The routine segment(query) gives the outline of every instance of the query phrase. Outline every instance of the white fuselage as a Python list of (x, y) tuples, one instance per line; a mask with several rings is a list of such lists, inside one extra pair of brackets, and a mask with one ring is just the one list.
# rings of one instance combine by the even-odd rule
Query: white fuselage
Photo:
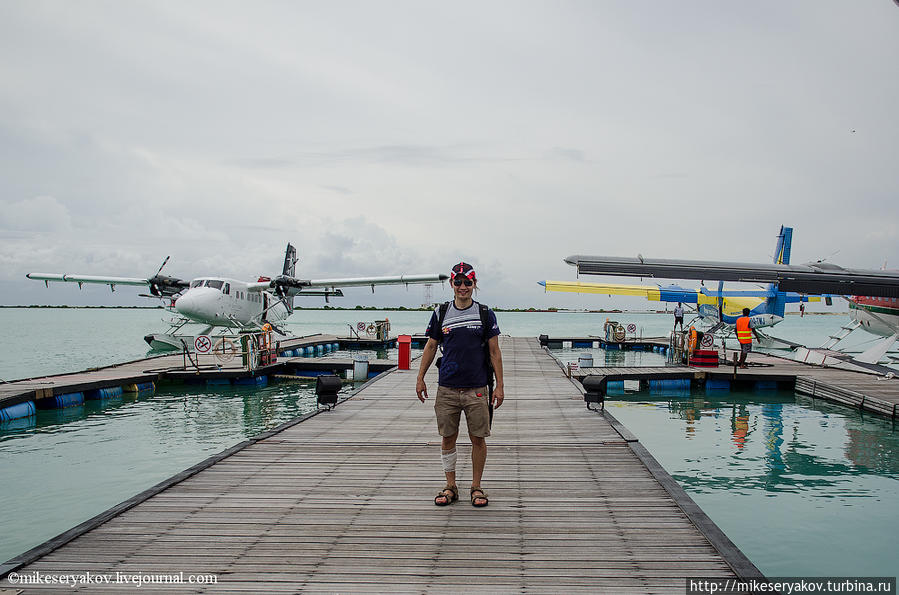
[(175, 300), (174, 307), (180, 314), (193, 321), (215, 326), (256, 327), (266, 322), (276, 323), (287, 318), (290, 314), (286, 304), (271, 292), (265, 291), (248, 291), (248, 283), (243, 281), (217, 277), (205, 277), (193, 280), (187, 290)]
[(876, 335), (885, 336), (891, 336), (899, 332), (899, 298), (888, 298), (855, 296), (850, 299), (850, 318), (859, 322), (862, 329)]

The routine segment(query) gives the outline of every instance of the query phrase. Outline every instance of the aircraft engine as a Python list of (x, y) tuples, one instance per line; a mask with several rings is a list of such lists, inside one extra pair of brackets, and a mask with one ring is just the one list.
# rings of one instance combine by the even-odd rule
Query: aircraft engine
[(149, 291), (153, 295), (159, 297), (169, 297), (177, 295), (184, 289), (189, 287), (189, 282), (176, 278), (168, 276), (157, 275), (148, 280)]

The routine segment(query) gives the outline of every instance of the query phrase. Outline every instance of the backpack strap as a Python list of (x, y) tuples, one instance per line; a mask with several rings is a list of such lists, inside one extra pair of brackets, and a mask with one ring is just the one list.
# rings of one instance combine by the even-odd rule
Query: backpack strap
[(450, 304), (450, 302), (448, 301), (441, 304), (435, 308), (435, 314), (437, 315), (438, 329), (441, 329), (442, 333), (443, 324)]
[[(489, 307), (484, 304), (479, 303), (479, 311), (482, 328), (482, 343), (488, 375), (488, 392), (492, 395), (494, 380), (494, 372), (491, 360), (487, 335), (489, 328)], [(491, 421), (492, 419), (492, 407), (491, 409)]]

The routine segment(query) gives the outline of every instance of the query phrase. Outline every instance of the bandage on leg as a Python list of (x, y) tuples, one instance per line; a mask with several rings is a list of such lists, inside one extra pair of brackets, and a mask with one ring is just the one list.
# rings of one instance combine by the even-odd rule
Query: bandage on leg
[(456, 463), (457, 459), (457, 452), (455, 448), (449, 451), (441, 450), (441, 457), (444, 473), (450, 473), (455, 472)]

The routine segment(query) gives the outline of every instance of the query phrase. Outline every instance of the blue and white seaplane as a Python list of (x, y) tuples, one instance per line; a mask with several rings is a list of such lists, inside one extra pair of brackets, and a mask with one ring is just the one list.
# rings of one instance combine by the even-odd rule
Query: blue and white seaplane
[[(851, 322), (820, 348), (812, 349), (795, 345), (795, 358), (814, 363), (839, 366), (844, 363), (872, 365), (881, 360), (899, 338), (899, 271), (845, 268), (831, 263), (816, 262), (799, 265), (789, 264), (789, 243), (779, 240), (774, 264), (686, 260), (574, 255), (564, 259), (566, 263), (576, 267), (579, 274), (680, 279), (713, 280), (769, 284), (765, 291), (773, 294), (764, 298), (765, 303), (773, 305), (777, 311), (767, 313), (782, 317), (782, 304), (790, 300), (797, 301), (789, 292), (798, 292), (802, 297), (838, 295), (843, 296), (849, 301)], [(831, 350), (856, 328), (881, 337), (872, 347), (855, 357)], [(781, 236), (792, 237), (792, 228), (782, 228)], [(721, 297), (727, 298), (727, 291)]]
[[(820, 301), (821, 296), (782, 291), (776, 283), (769, 283), (766, 287), (755, 290), (724, 290), (724, 282), (719, 280), (717, 290), (712, 290), (703, 286), (697, 290), (674, 285), (635, 285), (553, 281), (540, 281), (547, 291), (607, 294), (639, 296), (654, 301), (685, 304), (694, 307), (698, 322), (706, 327), (706, 332), (731, 333), (744, 308), (750, 309), (750, 324), (759, 342), (769, 347), (791, 348), (795, 345), (767, 335), (759, 329), (773, 326), (783, 321), (787, 304)], [(775, 264), (786, 265), (790, 263), (792, 228), (782, 226), (778, 235), (773, 259)], [(825, 296), (829, 303), (831, 296)]]
[(164, 333), (151, 334), (143, 337), (152, 349), (182, 349), (185, 344), (193, 345), (193, 335), (178, 334), (189, 323), (202, 324), (205, 328), (194, 335), (207, 335), (217, 329), (220, 334), (242, 330), (260, 330), (266, 323), (282, 334), (277, 325), (293, 314), (295, 297), (341, 297), (343, 287), (370, 287), (373, 293), (376, 286), (387, 285), (405, 285), (441, 282), (449, 277), (444, 274), (430, 274), (328, 279), (301, 279), (294, 276), (297, 260), (296, 249), (289, 243), (286, 250), (282, 274), (275, 277), (259, 277), (255, 282), (215, 276), (202, 276), (189, 281), (159, 274), (169, 260), (168, 256), (153, 277), (138, 278), (49, 273), (27, 273), (27, 278), (46, 282), (75, 282), (81, 287), (85, 284), (106, 284), (114, 291), (117, 285), (146, 286), (150, 292), (142, 296), (163, 299), (168, 309), (180, 316), (171, 322), (171, 327)]

